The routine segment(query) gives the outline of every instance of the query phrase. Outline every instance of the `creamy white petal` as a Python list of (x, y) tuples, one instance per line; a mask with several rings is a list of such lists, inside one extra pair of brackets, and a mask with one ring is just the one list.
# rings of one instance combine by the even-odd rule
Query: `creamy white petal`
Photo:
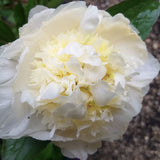
[(121, 109), (118, 109), (116, 110), (112, 113), (113, 117), (113, 121), (110, 121), (112, 122), (106, 124), (106, 126), (104, 126), (104, 130), (106, 130), (106, 132), (104, 132), (106, 135), (106, 139), (107, 141), (111, 141), (121, 138), (124, 133), (126, 130), (130, 121), (132, 118), (133, 117), (129, 114), (133, 111), (130, 110), (130, 111), (125, 110), (127, 111), (125, 111)]
[[(83, 97), (80, 90), (78, 88), (77, 90), (73, 92), (71, 96), (65, 97), (60, 97), (58, 101), (57, 99), (57, 103), (60, 103), (63, 105), (59, 107), (59, 108), (55, 110), (54, 115), (57, 116), (62, 116), (70, 118), (79, 119), (84, 118), (86, 111), (85, 99), (83, 99), (88, 97)], [(62, 103), (61, 102), (62, 100)]]
[(106, 105), (111, 101), (115, 94), (110, 90), (109, 85), (105, 82), (101, 80), (99, 80), (97, 84), (90, 87), (90, 90), (93, 96), (96, 103), (100, 106), (104, 106)]
[[(48, 9), (47, 7), (41, 6), (36, 6), (36, 7), (32, 9), (29, 15), (29, 22), (19, 29), (20, 35), (21, 37), (26, 35), (29, 34), (33, 34), (33, 33), (38, 31), (38, 29), (39, 31), (41, 27), (44, 22), (48, 20), (53, 16), (54, 10), (55, 9)], [(38, 13), (38, 14), (35, 13), (39, 12)]]
[(0, 115), (1, 119), (0, 117), (0, 137), (3, 138), (19, 138), (23, 136), (25, 135), (20, 133), (27, 129), (26, 128), (28, 124), (29, 118), (28, 120), (28, 115), (30, 115), (30, 110), (26, 107), (28, 107), (27, 103), (26, 106), (21, 104), (19, 100), (19, 96), (13, 100), (15, 101), (6, 108), (2, 110), (1, 109)]
[(16, 62), (12, 60), (8, 60), (10, 59), (0, 57), (0, 85), (2, 85), (2, 84), (7, 82), (13, 78), (15, 76), (16, 72)]
[(125, 61), (124, 61), (122, 56), (121, 56), (117, 53), (112, 53), (108, 56), (108, 60), (107, 58), (109, 64), (112, 69), (117, 71), (120, 72), (118, 71), (122, 72), (126, 72), (124, 71), (128, 69), (126, 66)]
[(80, 26), (83, 31), (88, 33), (89, 32), (94, 32), (99, 24), (100, 24), (101, 20), (101, 16), (99, 15), (97, 7), (95, 6), (90, 5), (87, 9), (81, 22)]
[(72, 55), (76, 57), (80, 57), (83, 53), (84, 55), (84, 53), (80, 44), (76, 42), (70, 42), (65, 48), (63, 52), (67, 54), (68, 55)]
[(132, 88), (128, 88), (128, 93), (126, 97), (124, 98), (123, 99), (124, 103), (125, 101), (124, 107), (125, 105), (124, 110), (125, 112), (129, 111), (130, 113), (130, 117), (132, 117), (136, 115), (140, 112), (142, 105), (142, 100), (143, 98), (141, 92), (138, 92)]
[(0, 110), (8, 107), (12, 105), (11, 104), (13, 103), (13, 92), (12, 88), (8, 87), (0, 87)]
[(160, 65), (158, 61), (150, 54), (148, 55), (148, 59), (146, 63), (144, 64), (146, 65), (144, 65), (137, 70), (136, 71), (138, 74), (132, 77), (131, 76), (131, 80), (126, 84), (133, 86), (134, 87), (142, 88), (149, 84), (153, 79), (154, 78), (156, 77), (160, 69)]
[(55, 143), (55, 144), (61, 147), (62, 149), (61, 148), (63, 155), (64, 155), (70, 158), (75, 158), (75, 157), (80, 159), (82, 160), (86, 160), (88, 156), (88, 154), (92, 154), (97, 151), (97, 147), (98, 149), (101, 145), (101, 142), (92, 143), (88, 143), (81, 141), (72, 141), (68, 142), (63, 142), (57, 143), (59, 142)]
[(76, 2), (71, 2), (70, 4), (58, 7), (54, 13), (54, 17), (47, 21), (41, 28), (48, 38), (48, 39), (59, 34), (61, 34), (70, 30), (76, 29), (78, 25), (79, 27), (79, 22), (81, 21), (84, 11), (85, 13), (86, 7), (84, 2), (78, 2), (76, 5)]
[(62, 91), (63, 93), (64, 89), (61, 85), (60, 85), (54, 82), (51, 82), (53, 83), (49, 83), (41, 92), (40, 95), (40, 99), (53, 99), (59, 96)]
[(33, 107), (36, 105), (34, 105), (35, 103), (35, 98), (32, 94), (31, 91), (27, 90), (24, 90), (21, 95), (21, 103), (25, 103), (26, 102), (29, 104)]
[(83, 46), (84, 54), (80, 57), (79, 58), (80, 61), (86, 64), (88, 64), (94, 66), (98, 66), (102, 65), (101, 58), (100, 60), (99, 55), (100, 54), (96, 53), (95, 49), (91, 46), (87, 45), (89, 46), (85, 45), (87, 46)]
[(107, 17), (103, 18), (102, 22), (97, 32), (105, 39), (109, 41), (110, 43), (114, 45), (115, 51), (116, 49), (121, 56), (122, 56), (125, 61), (125, 63), (129, 65), (130, 67), (135, 69), (144, 64), (147, 58), (147, 50), (145, 44), (134, 31), (131, 30), (130, 26), (126, 20), (126, 19), (122, 14), (120, 19), (118, 18)]
[(83, 80), (90, 82), (96, 82), (104, 77), (107, 71), (106, 67), (102, 65), (100, 66), (95, 66), (87, 65), (87, 63), (84, 67), (83, 72), (84, 70), (84, 79), (81, 81), (85, 81)]
[(77, 59), (75, 57), (71, 57), (70, 59), (65, 65), (68, 71), (77, 75), (82, 76), (83, 76), (84, 73), (83, 72), (81, 68), (81, 66)]
[(7, 47), (11, 44), (4, 44), (6, 45), (1, 45), (0, 48), (0, 57), (6, 48), (7, 50)]
[(9, 59), (18, 60), (19, 56), (20, 56), (22, 51), (23, 51), (24, 47), (24, 44), (22, 39), (18, 39), (13, 42), (9, 44), (8, 43), (8, 47), (6, 47), (2, 50), (1, 57), (4, 57)]
[(82, 103), (78, 105), (73, 103), (67, 103), (57, 109), (54, 113), (54, 116), (62, 117), (66, 117), (76, 119), (83, 119), (85, 117), (86, 109), (85, 103)]
[(120, 84), (124, 89), (125, 87), (126, 81), (125, 80), (125, 76), (124, 75), (119, 73), (115, 73), (114, 75), (115, 85), (116, 87), (120, 82)]
[(56, 8), (55, 13), (56, 14), (63, 12), (69, 11), (72, 10), (82, 8), (86, 8), (84, 9), (88, 8), (86, 6), (86, 2), (82, 1), (76, 1), (78, 2), (73, 1), (72, 2), (65, 4), (61, 4), (63, 5), (58, 6), (58, 8)]
[(35, 14), (39, 13), (45, 10), (45, 9), (49, 9), (48, 8), (42, 5), (38, 5), (36, 6), (30, 10), (29, 15), (28, 19), (29, 18), (30, 20), (34, 15), (35, 17)]

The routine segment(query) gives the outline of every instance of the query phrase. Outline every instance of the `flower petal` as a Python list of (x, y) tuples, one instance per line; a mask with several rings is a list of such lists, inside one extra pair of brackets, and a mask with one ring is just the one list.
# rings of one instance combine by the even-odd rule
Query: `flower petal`
[(90, 90), (96, 103), (100, 106), (104, 106), (108, 104), (113, 98), (115, 94), (110, 90), (109, 85), (105, 82), (101, 80), (99, 80), (97, 84), (90, 87)]
[(82, 79), (82, 83), (83, 81), (86, 82), (96, 82), (104, 77), (107, 71), (106, 67), (102, 65), (103, 66), (95, 66), (87, 65), (87, 63), (84, 67), (84, 79)]
[(85, 46), (83, 46), (84, 54), (80, 57), (79, 58), (80, 61), (86, 64), (88, 64), (94, 66), (98, 66), (102, 65), (101, 60), (99, 57), (98, 53), (96, 53), (95, 49), (91, 46), (87, 45)]
[(84, 55), (84, 53), (80, 44), (76, 42), (70, 42), (65, 48), (63, 52), (67, 54), (68, 55), (72, 55), (76, 57), (80, 57), (83, 53)]
[[(33, 34), (33, 33), (38, 31), (44, 22), (48, 20), (53, 16), (54, 10), (55, 9), (48, 9), (47, 7), (41, 6), (37, 6), (31, 10), (29, 16), (29, 22), (19, 29), (20, 35), (20, 37), (24, 36), (28, 34)], [(36, 14), (37, 13), (39, 14)]]
[(92, 154), (97, 151), (97, 147), (98, 149), (101, 145), (101, 142), (92, 143), (88, 143), (81, 141), (71, 141), (67, 142), (56, 142), (55, 144), (61, 147), (62, 149), (62, 151), (63, 155), (64, 155), (70, 158), (75, 158), (75, 157), (80, 159), (83, 160), (87, 160), (88, 154)]
[(35, 14), (39, 13), (45, 10), (45, 9), (49, 9), (48, 8), (42, 5), (38, 5), (36, 6), (30, 10), (29, 15), (29, 19), (31, 19), (34, 15), (35, 17)]
[(81, 92), (78, 88), (77, 90), (73, 92), (71, 96), (65, 97), (60, 98), (60, 99), (56, 102), (61, 104), (63, 105), (59, 107), (59, 108), (55, 110), (54, 115), (57, 116), (72, 118), (76, 119), (80, 119), (84, 118), (86, 111), (85, 99), (83, 98), (87, 98), (81, 95)]
[(81, 22), (80, 26), (83, 31), (88, 33), (90, 32), (94, 32), (99, 24), (100, 24), (101, 20), (101, 16), (99, 15), (97, 7), (95, 6), (90, 5), (87, 9)]
[(13, 102), (13, 92), (12, 88), (8, 87), (0, 87), (0, 110), (4, 108), (7, 108), (9, 105), (10, 107)]
[(16, 70), (16, 64), (13, 60), (9, 60), (5, 58), (2, 58), (1, 56), (0, 61), (0, 76), (1, 74), (0, 79), (0, 85), (2, 85), (2, 84), (7, 82), (15, 76)]
[(68, 71), (77, 75), (82, 76), (83, 76), (83, 72), (81, 68), (81, 66), (77, 59), (75, 57), (71, 57), (70, 59), (65, 65)]
[(50, 83), (41, 91), (40, 96), (39, 98), (42, 99), (53, 99), (59, 96), (62, 91), (63, 93), (64, 89), (61, 85), (60, 85), (54, 82)]
[(102, 22), (97, 32), (105, 39), (109, 41), (110, 43), (114, 45), (114, 49), (118, 51), (118, 53), (122, 56), (125, 61), (126, 64), (130, 66), (127, 67), (134, 68), (134, 69), (144, 64), (147, 58), (147, 50), (145, 44), (134, 31), (133, 31), (128, 23), (128, 21), (121, 13), (121, 18), (117, 18), (117, 16), (111, 17), (107, 17), (103, 18)]
[(132, 77), (131, 78), (130, 82), (126, 83), (129, 85), (134, 86), (132, 87), (142, 88), (149, 84), (152, 80), (152, 79), (156, 77), (160, 69), (160, 65), (158, 61), (150, 54), (148, 55), (148, 59), (146, 63), (144, 64), (146, 65), (144, 65), (137, 70), (135, 71), (139, 74)]

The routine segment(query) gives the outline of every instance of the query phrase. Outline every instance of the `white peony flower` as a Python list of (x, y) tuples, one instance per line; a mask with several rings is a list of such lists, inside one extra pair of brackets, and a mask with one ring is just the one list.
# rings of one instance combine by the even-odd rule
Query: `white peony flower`
[(19, 138), (23, 136), (30, 136), (37, 139), (44, 140), (51, 140), (55, 144), (61, 147), (63, 154), (71, 158), (77, 157), (82, 160), (86, 160), (88, 154), (94, 153), (101, 144), (102, 140), (111, 141), (120, 138), (125, 131), (131, 118), (140, 112), (142, 99), (148, 90), (148, 85), (158, 73), (160, 66), (157, 60), (147, 52), (145, 44), (140, 38), (130, 24), (130, 21), (121, 14), (118, 14), (113, 17), (108, 13), (97, 9), (97, 7), (91, 5), (87, 8), (85, 3), (78, 1), (59, 6), (57, 9), (50, 9), (42, 6), (38, 6), (31, 10), (29, 17), (29, 22), (20, 29), (20, 38), (13, 42), (0, 48), (0, 138)]

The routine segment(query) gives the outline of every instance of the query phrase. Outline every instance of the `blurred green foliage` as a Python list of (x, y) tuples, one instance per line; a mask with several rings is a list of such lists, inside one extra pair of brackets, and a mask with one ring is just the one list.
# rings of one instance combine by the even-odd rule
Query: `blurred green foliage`
[(52, 143), (48, 141), (42, 141), (36, 140), (32, 138), (28, 137), (25, 137), (20, 139), (14, 140), (13, 139), (5, 140), (3, 142), (2, 152), (3, 160), (63, 160), (63, 157), (59, 148), (57, 147)]
[(27, 21), (29, 13), (30, 10), (37, 5), (44, 5), (51, 8), (55, 8), (59, 6), (60, 4), (64, 2), (64, 0), (0, 0), (0, 45), (2, 45), (12, 41), (18, 38), (18, 29), (26, 23), (27, 23)]

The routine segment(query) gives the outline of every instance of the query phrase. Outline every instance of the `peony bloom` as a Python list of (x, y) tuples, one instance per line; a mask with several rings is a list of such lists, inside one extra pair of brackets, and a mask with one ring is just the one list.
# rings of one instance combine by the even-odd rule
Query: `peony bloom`
[(137, 34), (136, 30), (130, 25), (130, 21), (121, 14), (118, 14), (113, 17), (108, 13), (97, 9), (97, 7), (91, 5), (87, 8), (85, 2), (76, 1), (61, 6), (56, 9), (50, 9), (43, 6), (38, 6), (31, 10), (28, 23), (19, 30), (21, 37), (12, 43), (5, 45), (0, 48), (0, 138), (19, 138), (23, 136), (29, 136), (41, 140), (50, 140), (61, 148), (64, 155), (72, 158), (76, 157), (82, 160), (86, 160), (88, 154), (94, 153), (101, 144), (102, 140), (111, 141), (120, 138), (125, 131), (131, 118), (140, 112), (143, 96), (147, 93), (149, 84), (158, 73), (160, 66), (158, 62), (152, 55), (147, 52), (145, 44)]

